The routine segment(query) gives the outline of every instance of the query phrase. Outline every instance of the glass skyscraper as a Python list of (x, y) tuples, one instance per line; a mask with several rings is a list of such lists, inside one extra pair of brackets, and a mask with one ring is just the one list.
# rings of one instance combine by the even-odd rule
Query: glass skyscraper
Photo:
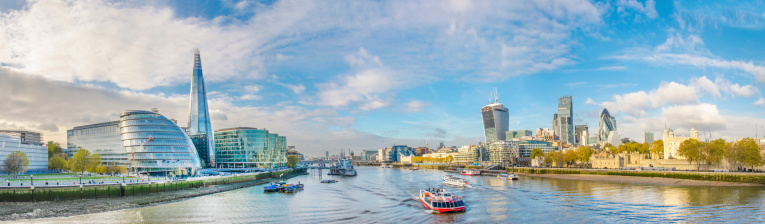
[(573, 112), (572, 103), (572, 96), (563, 96), (559, 98), (558, 106), (557, 127), (555, 128), (560, 129), (555, 132), (559, 133), (559, 138), (562, 143), (573, 144), (575, 143), (574, 138)]
[(286, 137), (271, 133), (268, 130), (245, 127), (239, 127), (235, 128), (223, 129), (215, 131), (215, 152), (216, 166), (222, 168), (272, 168), (285, 166), (287, 161), (287, 148)]
[(189, 118), (188, 133), (194, 144), (204, 167), (215, 167), (215, 150), (212, 130), (207, 102), (206, 93), (199, 50), (196, 48), (194, 58), (194, 63), (190, 94)]
[(161, 115), (150, 111), (132, 110), (122, 112), (120, 119), (119, 126), (121, 133), (122, 144), (131, 162), (131, 167), (139, 172), (158, 172), (173, 171), (183, 169), (199, 169), (201, 163), (195, 148), (191, 140), (185, 132), (173, 122)]
[(597, 136), (599, 142), (607, 141), (608, 135), (609, 135), (611, 131), (617, 131), (616, 121), (615, 118), (610, 115), (605, 107), (600, 116), (600, 118)]
[(482, 117), (485, 134), (485, 139), (486, 143), (491, 143), (497, 141), (502, 141), (506, 140), (506, 133), (509, 129), (509, 114), (508, 109), (498, 102), (498, 97), (496, 97), (493, 103), (489, 102), (490, 104), (485, 106), (481, 108)]

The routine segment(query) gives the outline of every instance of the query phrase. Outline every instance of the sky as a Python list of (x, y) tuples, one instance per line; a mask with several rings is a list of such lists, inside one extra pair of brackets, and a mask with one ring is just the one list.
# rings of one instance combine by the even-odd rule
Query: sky
[(559, 96), (573, 96), (574, 125), (587, 124), (591, 133), (597, 131), (599, 114), (605, 107), (616, 119), (621, 136), (640, 141), (640, 132), (653, 132), (659, 138), (664, 127), (672, 127), (678, 135), (687, 135), (693, 125), (704, 137), (731, 139), (765, 135), (765, 99), (760, 88), (765, 78), (765, 7), (762, 1), (579, 1), (476, 1), (456, 0), (372, 1), (363, 0), (337, 1), (286, 0), (268, 1), (229, 0), (215, 1), (8, 1), (0, 1), (0, 128), (41, 131), (46, 141), (66, 142), (66, 130), (77, 126), (116, 120), (123, 110), (156, 108), (167, 117), (177, 119), (183, 127), (188, 121), (189, 93), (195, 47), (200, 49), (214, 130), (239, 126), (262, 128), (287, 137), (288, 144), (307, 155), (318, 156), (327, 151), (377, 149), (395, 144), (436, 147), (440, 143), (459, 146), (484, 141), (480, 108), (488, 103), (492, 89), (496, 87), (501, 102), (510, 110), (510, 130), (551, 128)]

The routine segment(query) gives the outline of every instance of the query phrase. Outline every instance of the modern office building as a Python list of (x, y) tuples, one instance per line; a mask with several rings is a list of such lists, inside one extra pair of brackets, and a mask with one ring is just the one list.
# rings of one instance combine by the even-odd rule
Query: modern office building
[(489, 157), (488, 144), (484, 143), (483, 143), (472, 147), (471, 152), (471, 158), (472, 162), (477, 163), (489, 161)]
[(202, 161), (202, 167), (215, 167), (215, 148), (209, 110), (207, 102), (206, 91), (203, 75), (200, 54), (197, 48), (194, 55), (194, 64), (191, 85), (190, 97), (189, 116), (188, 133), (192, 140)]
[(363, 150), (362, 153), (363, 159), (366, 160), (371, 160), (369, 161), (377, 160), (377, 156), (378, 150)]
[[(26, 154), (26, 156), (29, 161), (29, 171), (46, 170), (48, 169), (48, 154), (47, 147), (42, 144), (41, 142), (27, 141), (22, 140), (18, 135), (14, 135), (0, 134), (0, 164), (3, 164), (10, 154), (17, 151), (20, 151)], [(25, 131), (19, 131), (19, 132), (23, 133)]]
[(0, 130), (0, 135), (5, 135), (18, 137), (22, 142), (27, 143), (33, 144), (38, 143), (43, 143), (42, 139), (42, 135), (38, 132), (27, 131), (21, 130)]
[(392, 145), (394, 146), (378, 149), (378, 155), (377, 159), (381, 162), (397, 162), (401, 161), (401, 157), (410, 156), (416, 156), (416, 151), (410, 147), (403, 145)]
[(183, 170), (187, 173), (191, 173), (195, 170), (201, 168), (201, 162), (193, 143), (187, 134), (175, 123), (163, 116), (155, 112), (138, 110), (129, 110), (121, 113), (119, 125), (121, 134), (121, 140), (125, 151), (128, 155), (131, 166), (134, 172), (143, 173), (162, 173)]
[(654, 134), (650, 132), (642, 132), (641, 135), (641, 143), (646, 143), (650, 144), (653, 143), (654, 139)]
[(84, 149), (93, 154), (98, 154), (105, 165), (126, 166), (130, 172), (163, 174), (172, 171), (181, 171), (186, 174), (192, 173), (199, 168), (201, 163), (195, 148), (188, 135), (177, 124), (158, 113), (150, 111), (130, 110), (122, 112), (120, 121), (116, 121), (80, 126), (67, 130), (67, 154), (70, 159), (79, 149)]
[(576, 125), (575, 128), (575, 144), (580, 145), (587, 145), (588, 130), (588, 126), (586, 125)]
[(573, 145), (575, 142), (573, 118), (572, 97), (570, 96), (563, 96), (559, 98), (558, 105), (556, 134), (558, 134), (559, 138), (562, 143), (567, 144)]
[(617, 131), (616, 119), (610, 115), (606, 108), (605, 107), (600, 116), (598, 131), (597, 135), (598, 139), (599, 142), (603, 142), (608, 141), (608, 137), (611, 132), (613, 131)]
[(519, 158), (519, 146), (517, 141), (497, 141), (488, 145), (488, 153), (489, 161), (493, 164), (499, 164), (510, 163), (514, 159)]
[(80, 149), (85, 149), (94, 154), (98, 154), (101, 158), (103, 164), (108, 165), (132, 167), (125, 149), (123, 146), (119, 120), (110, 122), (106, 122), (80, 126), (75, 127), (67, 131), (67, 157), (70, 158)]
[(272, 168), (285, 166), (287, 162), (287, 148), (286, 137), (271, 132), (270, 134), (268, 130), (246, 127), (233, 128), (223, 129), (215, 131), (215, 151), (216, 167), (223, 168)]
[(533, 141), (518, 141), (518, 149), (519, 155), (517, 155), (521, 158), (530, 158), (532, 153), (533, 149), (538, 148), (545, 154), (549, 153), (553, 151), (557, 151), (559, 149), (556, 147), (552, 147), (552, 143), (543, 141), (535, 141), (531, 140)]
[(491, 143), (495, 141), (502, 141), (506, 140), (506, 133), (509, 129), (509, 114), (508, 109), (498, 102), (498, 97), (495, 92), (494, 104), (490, 100), (489, 104), (481, 108), (482, 120), (483, 120), (485, 135), (485, 139), (487, 143)]
[(510, 131), (506, 132), (506, 137), (509, 139), (519, 139), (526, 136), (531, 136), (533, 135), (531, 130), (518, 130), (514, 131)]

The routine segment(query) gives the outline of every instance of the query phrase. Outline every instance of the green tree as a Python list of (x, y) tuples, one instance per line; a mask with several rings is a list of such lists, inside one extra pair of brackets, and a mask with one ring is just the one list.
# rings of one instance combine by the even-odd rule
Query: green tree
[(533, 150), (532, 148), (531, 159), (536, 159), (537, 157), (541, 158), (544, 157), (544, 154), (540, 148), (534, 148)]
[(2, 166), (3, 171), (9, 174), (14, 174), (12, 175), (17, 176), (20, 174), (25, 172), (29, 167), (30, 163), (25, 153), (20, 151), (16, 151), (11, 153), (10, 153), (3, 163)]
[(663, 158), (664, 150), (664, 145), (663, 140), (659, 139), (660, 140), (655, 140), (650, 146), (650, 152), (658, 156), (658, 158)]
[(289, 155), (287, 159), (287, 166), (290, 167), (296, 167), (296, 166), (299, 162), (299, 156), (295, 155)]
[(727, 144), (724, 139), (718, 139), (708, 143), (702, 143), (702, 147), (701, 151), (703, 155), (702, 157), (702, 161), (705, 165), (707, 170), (709, 170), (711, 166), (719, 164), (724, 157), (725, 151)]
[(92, 173), (98, 173), (100, 167), (102, 162), (101, 159), (100, 155), (96, 154), (91, 154), (91, 158), (89, 167), (86, 170)]
[(754, 166), (759, 166), (764, 164), (763, 159), (758, 145), (753, 139), (749, 138), (745, 138), (736, 143), (734, 147), (738, 148), (738, 154), (737, 159), (743, 166), (747, 167), (751, 167), (751, 169), (754, 169)]
[(50, 159), (55, 155), (61, 154), (64, 153), (62, 148), (59, 143), (51, 141), (49, 141), (47, 142), (48, 154), (48, 158)]
[(588, 146), (581, 146), (577, 148), (576, 153), (578, 157), (578, 160), (583, 163), (588, 163), (593, 153), (594, 155), (594, 150)]
[(73, 155), (71, 159), (68, 160), (68, 166), (70, 170), (74, 172), (78, 172), (82, 173), (90, 168), (91, 164), (91, 161), (92, 157), (90, 152), (84, 149), (80, 149)]
[(53, 157), (49, 159), (48, 164), (48, 168), (51, 169), (57, 169), (66, 170), (67, 166), (67, 161), (63, 158), (61, 156), (55, 155)]
[(678, 155), (685, 157), (689, 162), (690, 166), (693, 162), (697, 162), (697, 171), (699, 168), (699, 162), (704, 160), (704, 155), (701, 151), (701, 142), (695, 139), (691, 138), (682, 142), (679, 147), (678, 151)]
[(549, 152), (551, 153), (547, 153), (544, 157), (543, 161), (545, 165), (546, 166), (550, 166), (552, 164), (553, 160), (553, 158), (554, 152)]

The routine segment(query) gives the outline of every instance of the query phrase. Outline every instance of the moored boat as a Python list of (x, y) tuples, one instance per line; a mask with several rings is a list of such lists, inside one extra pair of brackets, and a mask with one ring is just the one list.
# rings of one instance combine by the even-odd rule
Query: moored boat
[(444, 178), (444, 182), (442, 183), (449, 185), (463, 187), (472, 187), (467, 180), (461, 178), (449, 176), (445, 176)]
[(517, 180), (519, 179), (517, 175), (515, 174), (501, 174), (497, 176), (498, 178), (502, 179)]
[(283, 191), (286, 184), (282, 181), (278, 182), (274, 182), (267, 184), (269, 185), (264, 186), (264, 192), (274, 192)]
[(331, 179), (329, 180), (322, 180), (321, 183), (335, 183), (339, 181), (332, 179)]
[(342, 159), (339, 159), (337, 164), (331, 167), (329, 172), (328, 175), (334, 175), (351, 176), (355, 176), (358, 174), (357, 173), (350, 161), (344, 158), (340, 158)]
[(419, 168), (417, 167), (412, 167), (411, 170), (419, 170)]
[(300, 183), (296, 184), (288, 184), (288, 185), (284, 187), (283, 191), (285, 192), (283, 193), (293, 193), (299, 191), (303, 189), (304, 185)]
[(463, 198), (456, 196), (451, 193), (446, 191), (443, 189), (430, 189), (426, 190), (420, 190), (419, 200), (426, 209), (436, 211), (440, 213), (449, 212), (460, 212), (465, 211), (466, 207), (463, 201)]
[(476, 169), (464, 169), (461, 171), (461, 175), (474, 176), (476, 176), (481, 175), (481, 171)]
[(457, 167), (449, 167), (445, 169), (444, 168), (444, 172), (453, 173), (461, 173), (461, 169)]

